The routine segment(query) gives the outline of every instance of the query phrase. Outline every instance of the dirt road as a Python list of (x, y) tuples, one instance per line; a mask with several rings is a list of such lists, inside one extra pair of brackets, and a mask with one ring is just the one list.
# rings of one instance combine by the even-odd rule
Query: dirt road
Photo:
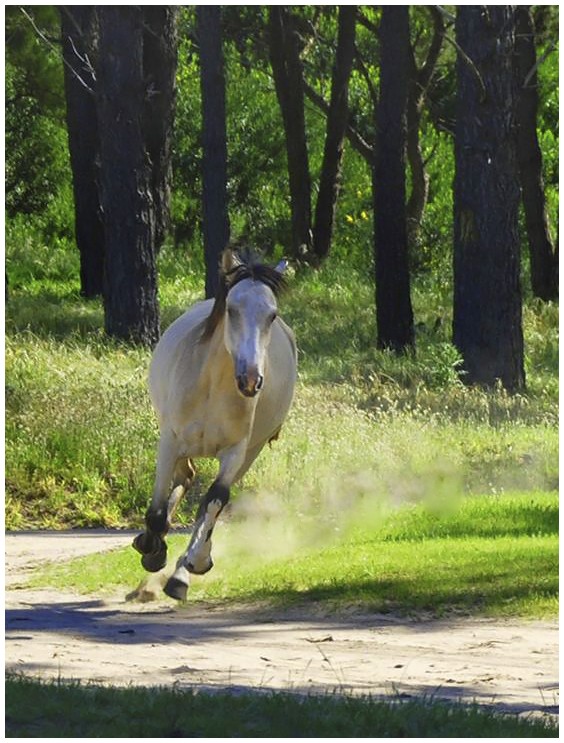
[(129, 544), (132, 535), (122, 532), (8, 534), (5, 539), (6, 569), (6, 669), (40, 678), (76, 679), (114, 685), (155, 685), (238, 690), (289, 690), (303, 692), (333, 691), (378, 696), (428, 697), (478, 702), (525, 714), (558, 714), (558, 623), (468, 619), (436, 621), (413, 621), (378, 615), (309, 616), (294, 611), (276, 615), (256, 607), (242, 607), (236, 610), (198, 604), (178, 606), (168, 599), (149, 604), (126, 603), (124, 596), (98, 598), (24, 587), (32, 568), (46, 561), (95, 553)]

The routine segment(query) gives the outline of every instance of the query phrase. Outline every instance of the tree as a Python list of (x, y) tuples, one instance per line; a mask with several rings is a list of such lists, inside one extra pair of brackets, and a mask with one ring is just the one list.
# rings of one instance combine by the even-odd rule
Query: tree
[(380, 90), (376, 121), (377, 143), (373, 174), (375, 275), (376, 291), (376, 308), (378, 335), (377, 344), (379, 348), (392, 350), (401, 354), (414, 346), (414, 330), (410, 291), (406, 219), (405, 180), (406, 112), (408, 89), (409, 51), (409, 6), (383, 6), (380, 28)]
[(543, 300), (555, 300), (558, 296), (557, 255), (552, 244), (548, 227), (542, 170), (542, 155), (537, 136), (538, 87), (534, 24), (530, 6), (515, 6), (516, 27), (515, 50), (515, 67), (518, 89), (516, 114), (518, 138), (517, 152), (522, 196), (529, 249), (532, 293)]
[(463, 358), (465, 378), (469, 383), (492, 387), (500, 380), (506, 389), (514, 391), (525, 387), (519, 272), (520, 265), (518, 223), (519, 192), (515, 132), (515, 80), (512, 69), (514, 45), (514, 17), (512, 6), (458, 6), (456, 22), (456, 39), (460, 50), (457, 61), (457, 112), (455, 142), (454, 219), (454, 280), (453, 339)]
[(146, 146), (144, 119), (147, 90), (143, 61), (144, 16), (142, 6), (98, 6), (100, 30), (97, 97), (100, 156), (100, 195), (104, 216), (106, 256), (104, 301), (106, 333), (114, 337), (151, 346), (159, 339), (159, 325), (155, 239), (156, 235), (151, 162)]
[(144, 118), (145, 145), (151, 162), (151, 189), (154, 202), (155, 220), (155, 250), (159, 250), (170, 228), (170, 199), (172, 179), (171, 159), (174, 115), (175, 111), (177, 56), (178, 43), (177, 34), (177, 24), (178, 8), (174, 6), (142, 6), (144, 15), (143, 52), (143, 68), (146, 88)]
[(433, 31), (424, 62), (419, 68), (416, 61), (414, 45), (410, 43), (409, 63), (410, 75), (407, 109), (407, 156), (411, 173), (411, 190), (407, 204), (407, 221), (408, 243), (411, 248), (415, 248), (429, 192), (429, 177), (426, 171), (420, 141), (421, 120), (428, 93), (442, 46), (445, 29), (441, 11), (435, 6), (427, 6), (433, 22)]
[(292, 24), (292, 18), (285, 6), (269, 6), (270, 56), (276, 91), (282, 115), (286, 143), (291, 209), (292, 233), (292, 252), (295, 257), (307, 255), (310, 251), (312, 239), (311, 230), (311, 183), (305, 121), (303, 70), (300, 55), (298, 34)]
[(97, 160), (99, 149), (97, 116), (95, 94), (96, 78), (94, 66), (97, 42), (97, 19), (95, 6), (60, 6), (66, 109), (66, 117), (72, 175), (75, 215), (75, 233), (77, 246), (80, 254), (80, 272), (81, 294), (86, 297), (94, 297), (103, 294), (104, 278), (104, 228), (97, 187)]
[(206, 298), (215, 296), (219, 281), (219, 256), (228, 243), (230, 231), (227, 198), (227, 147), (224, 64), (223, 60), (220, 7), (199, 5), (196, 10), (197, 14), (197, 25), (200, 55), (200, 79), (202, 103), (202, 145), (203, 149), (202, 170), (203, 192), (202, 196), (204, 251), (206, 267)]
[(317, 261), (324, 259), (329, 253), (333, 231), (335, 212), (340, 186), (340, 174), (348, 115), (348, 86), (353, 64), (355, 49), (356, 6), (339, 6), (338, 37), (332, 76), (331, 97), (327, 120), (323, 159), (316, 205), (312, 251)]

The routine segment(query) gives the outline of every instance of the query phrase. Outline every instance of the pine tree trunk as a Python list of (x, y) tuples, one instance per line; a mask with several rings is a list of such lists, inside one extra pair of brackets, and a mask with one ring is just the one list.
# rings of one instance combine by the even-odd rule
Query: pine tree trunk
[(558, 299), (557, 269), (555, 252), (550, 237), (546, 209), (542, 171), (542, 155), (537, 136), (538, 84), (536, 69), (536, 54), (533, 22), (529, 6), (516, 6), (515, 70), (518, 88), (517, 104), (518, 160), (526, 227), (529, 247), (532, 294), (546, 301)]
[(162, 6), (142, 6), (144, 14), (143, 63), (146, 90), (144, 124), (146, 146), (152, 165), (152, 178), (151, 189), (154, 201), (155, 223), (155, 250), (159, 250), (166, 235), (170, 228), (170, 202), (172, 179), (171, 154), (176, 92), (177, 44), (177, 6)]
[(90, 298), (102, 295), (104, 283), (104, 231), (97, 186), (98, 127), (94, 87), (93, 67), (89, 69), (86, 60), (90, 61), (91, 65), (95, 65), (97, 24), (95, 6), (60, 6), (63, 57), (65, 61), (64, 76), (67, 126), (75, 212), (75, 233), (77, 246), (80, 254), (80, 273), (81, 295)]
[(203, 154), (202, 168), (203, 190), (203, 231), (206, 268), (206, 298), (215, 296), (219, 280), (219, 262), (221, 253), (228, 244), (230, 231), (227, 196), (227, 145), (226, 122), (225, 84), (221, 28), (221, 11), (219, 6), (197, 6), (198, 33), (200, 50), (200, 79), (201, 85), (203, 130), (202, 134)]
[(380, 97), (376, 115), (377, 149), (373, 174), (373, 190), (374, 198), (376, 309), (378, 334), (377, 347), (401, 353), (414, 347), (414, 327), (410, 294), (405, 197), (406, 111), (408, 88), (409, 40), (409, 6), (383, 6), (380, 28)]
[(522, 334), (518, 216), (519, 195), (514, 116), (515, 93), (512, 69), (514, 41), (514, 20), (512, 6), (459, 6), (457, 10), (456, 31), (458, 44), (465, 53), (457, 58), (457, 115), (455, 143), (454, 219), (455, 223), (453, 341), (461, 353), (467, 383), (491, 386), (500, 381), (506, 389), (514, 391), (525, 387)]
[(280, 105), (285, 133), (288, 164), (292, 230), (292, 250), (294, 257), (305, 256), (310, 252), (312, 239), (311, 230), (311, 185), (306, 135), (303, 72), (299, 52), (297, 36), (291, 25), (291, 19), (286, 8), (282, 6), (269, 6), (270, 55), (277, 97)]
[(116, 338), (151, 346), (159, 339), (159, 319), (155, 249), (155, 223), (153, 207), (151, 161), (145, 146), (144, 121), (146, 87), (143, 72), (143, 48), (144, 20), (141, 6), (98, 6), (100, 30), (97, 103), (100, 146), (100, 185), (106, 237), (106, 282), (104, 294), (106, 332)]
[(340, 187), (340, 174), (348, 116), (348, 88), (355, 52), (356, 6), (340, 6), (336, 56), (333, 70), (330, 105), (328, 115), (324, 151), (313, 233), (313, 244), (312, 251), (317, 261), (323, 260), (329, 253), (333, 232), (336, 206)]

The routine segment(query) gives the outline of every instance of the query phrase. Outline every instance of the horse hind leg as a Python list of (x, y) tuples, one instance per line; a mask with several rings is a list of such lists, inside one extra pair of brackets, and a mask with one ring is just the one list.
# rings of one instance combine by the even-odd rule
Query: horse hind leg
[(183, 497), (190, 487), (195, 475), (195, 468), (192, 460), (188, 458), (183, 457), (176, 462), (172, 491), (167, 502), (167, 524), (169, 529), (171, 525), (173, 517)]

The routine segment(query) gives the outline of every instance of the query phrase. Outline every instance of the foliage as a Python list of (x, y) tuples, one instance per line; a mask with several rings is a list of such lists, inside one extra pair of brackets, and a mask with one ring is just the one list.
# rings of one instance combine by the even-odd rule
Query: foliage
[(499, 715), (476, 706), (434, 702), (430, 699), (416, 702), (394, 699), (378, 702), (371, 699), (333, 696), (303, 696), (285, 693), (205, 693), (175, 689), (107, 688), (90, 685), (39, 682), (11, 676), (6, 683), (6, 736), (11, 737), (66, 737), (77, 738), (100, 737), (183, 737), (284, 737), (494, 737), (558, 737), (557, 727), (548, 721), (524, 719), (515, 715)]
[[(54, 238), (73, 237), (72, 202), (65, 127), (62, 65), (56, 41), (50, 46), (40, 38), (18, 7), (7, 8), (6, 113), (6, 159), (8, 230), (17, 215), (29, 215), (30, 230), (39, 231), (46, 245)], [(225, 7), (225, 51), (227, 64), (230, 216), (233, 234), (247, 236), (250, 241), (271, 251), (289, 245), (289, 210), (284, 139), (268, 61), (264, 7)], [(413, 272), (451, 275), (453, 157), (451, 133), (455, 90), (454, 75), (455, 50), (444, 43), (436, 74), (429, 90), (430, 105), (423, 122), (422, 145), (430, 178), (430, 193), (419, 243), (411, 258)], [(173, 162), (175, 177), (173, 193), (173, 244), (194, 255), (201, 252), (200, 225), (201, 160), (199, 71), (193, 7), (181, 8), (180, 41)], [(372, 214), (371, 177), (367, 164), (347, 143), (333, 252), (333, 256), (370, 271), (372, 248)], [(540, 89), (539, 135), (543, 151), (550, 222), (556, 235), (558, 219), (558, 81), (557, 19), (551, 9), (535, 9), (539, 31)], [(297, 6), (291, 10), (303, 37), (306, 78), (328, 100), (336, 27), (336, 12), (331, 6)], [(378, 83), (377, 10), (365, 5), (361, 11), (367, 22), (358, 24), (357, 40), (364, 67), (376, 88)], [(351, 106), (354, 124), (373, 141), (374, 109), (362, 68), (356, 67), (351, 82)], [(307, 104), (307, 121), (311, 168), (315, 184), (321, 162), (325, 125), (324, 116), (311, 103)], [(423, 59), (431, 34), (428, 10), (414, 6), (411, 13), (413, 39), (418, 63)], [(58, 15), (54, 6), (24, 6), (46, 38), (56, 39), (59, 33)], [(556, 48), (545, 56), (551, 43)]]
[[(66, 132), (64, 124), (64, 102), (62, 64), (56, 49), (49, 48), (37, 35), (19, 7), (14, 6), (6, 10), (6, 32), (7, 46), (5, 79), (6, 111), (6, 205), (8, 217), (20, 214), (34, 215), (44, 213), (49, 205), (60, 197), (61, 190), (70, 180)], [(58, 32), (57, 11), (51, 6), (24, 7), (25, 12), (33, 14), (39, 24), (50, 34)], [(62, 227), (53, 211), (46, 220), (47, 229), (53, 234)], [(63, 226), (68, 230), (69, 222)]]

